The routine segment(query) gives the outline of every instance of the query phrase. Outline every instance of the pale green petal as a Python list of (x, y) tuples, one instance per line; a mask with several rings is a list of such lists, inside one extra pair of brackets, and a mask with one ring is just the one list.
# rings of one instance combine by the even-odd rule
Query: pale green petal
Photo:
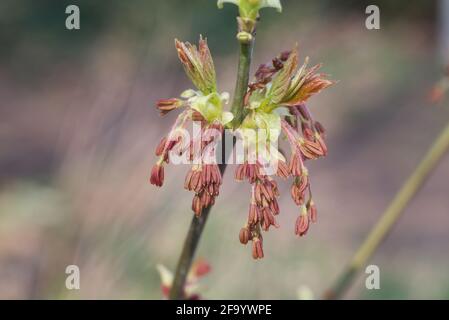
[(222, 112), (222, 102), (218, 93), (215, 92), (205, 96), (198, 96), (194, 97), (189, 100), (191, 108), (199, 112), (209, 123), (216, 120), (221, 120)]
[(261, 102), (259, 101), (250, 101), (249, 104), (249, 109), (254, 110), (259, 108), (261, 104)]
[(257, 128), (262, 129), (267, 129), (267, 123), (265, 119), (265, 114), (261, 113), (256, 113), (255, 118), (254, 116), (255, 123), (257, 127)]
[(225, 125), (233, 120), (234, 116), (231, 112), (223, 112), (221, 121), (223, 125)]
[(161, 278), (161, 283), (165, 286), (171, 287), (173, 280), (173, 275), (171, 271), (167, 269), (164, 265), (158, 264), (156, 267), (158, 271)]
[(220, 99), (221, 99), (223, 103), (228, 104), (230, 99), (230, 94), (228, 92), (224, 92), (220, 95)]
[(193, 97), (197, 95), (197, 92), (195, 90), (189, 89), (181, 93), (180, 97), (186, 99), (192, 98)]
[(191, 107), (193, 109), (199, 112), (205, 117), (206, 117), (206, 115), (208, 100), (210, 99), (210, 95), (206, 96), (200, 96), (194, 97), (190, 99)]

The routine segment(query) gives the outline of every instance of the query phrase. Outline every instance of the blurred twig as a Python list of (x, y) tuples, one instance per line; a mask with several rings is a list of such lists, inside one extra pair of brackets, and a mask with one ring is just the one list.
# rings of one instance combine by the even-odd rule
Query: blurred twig
[[(199, 218), (194, 216), (191, 223), (183, 248), (178, 264), (169, 297), (171, 299), (183, 299), (183, 292), (188, 272), (189, 272), (200, 238), (212, 207), (210, 206), (204, 210)], [(244, 113), (243, 107), (244, 97), (247, 91), (249, 80), (249, 75), (252, 56), (252, 52), (254, 44), (254, 35), (251, 41), (247, 42), (240, 41), (240, 52), (237, 79), (231, 111), (233, 112), (235, 118), (233, 123), (234, 127), (238, 127), (243, 119)], [(219, 166), (222, 176), (228, 164), (224, 163)]]
[(420, 189), (441, 160), (449, 148), (449, 123), (434, 143), (424, 158), (402, 187), (378, 222), (371, 231), (350, 262), (339, 277), (333, 286), (324, 295), (324, 299), (337, 299), (342, 297), (349, 288), (358, 272), (362, 269), (398, 220), (406, 207)]

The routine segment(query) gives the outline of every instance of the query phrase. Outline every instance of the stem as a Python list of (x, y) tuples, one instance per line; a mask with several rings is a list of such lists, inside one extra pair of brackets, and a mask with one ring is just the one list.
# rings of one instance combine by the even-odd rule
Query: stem
[[(191, 267), (194, 256), (200, 239), (212, 207), (212, 205), (204, 210), (199, 218), (193, 217), (178, 263), (174, 279), (170, 293), (169, 298), (173, 300), (184, 299), (184, 289), (188, 273)], [(245, 115), (243, 103), (245, 95), (247, 91), (249, 80), (249, 74), (251, 62), (253, 45), (254, 45), (254, 38), (248, 43), (240, 43), (240, 51), (236, 86), (231, 110), (234, 115), (233, 126), (235, 128), (239, 126), (243, 120)], [(220, 170), (222, 177), (228, 164), (224, 163), (220, 165)]]
[(334, 285), (324, 296), (325, 299), (337, 299), (343, 296), (349, 287), (357, 274), (367, 262), (396, 223), (406, 207), (423, 185), (426, 180), (441, 160), (449, 148), (449, 123), (434, 143), (424, 158), (397, 194), (383, 215), (374, 227)]
[(233, 127), (236, 128), (241, 124), (245, 116), (245, 111), (243, 107), (244, 102), (244, 98), (247, 92), (249, 81), (249, 76), (252, 56), (252, 52), (254, 44), (254, 39), (248, 43), (240, 43), (240, 49), (238, 71), (237, 80), (235, 89), (234, 98), (231, 110), (234, 116)]

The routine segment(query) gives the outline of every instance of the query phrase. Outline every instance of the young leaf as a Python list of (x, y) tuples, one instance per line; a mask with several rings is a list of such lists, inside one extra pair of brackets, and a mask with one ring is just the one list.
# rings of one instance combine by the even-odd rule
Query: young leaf
[(291, 53), (283, 68), (277, 75), (273, 80), (271, 88), (268, 94), (268, 98), (270, 99), (272, 104), (277, 104), (283, 100), (288, 91), (291, 82), (292, 76), (296, 69), (298, 61), (297, 57), (298, 53), (296, 47)]

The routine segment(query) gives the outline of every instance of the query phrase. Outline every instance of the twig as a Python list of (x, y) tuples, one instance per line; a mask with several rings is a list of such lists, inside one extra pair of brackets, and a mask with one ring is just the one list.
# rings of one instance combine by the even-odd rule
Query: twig
[(324, 299), (337, 299), (342, 297), (349, 288), (355, 277), (367, 262), (396, 223), (406, 207), (423, 185), (426, 180), (442, 159), (449, 148), (449, 123), (434, 143), (428, 152), (425, 157), (405, 183), (400, 191), (396, 195), (392, 202), (356, 253), (349, 264), (338, 278), (333, 287), (324, 294)]

